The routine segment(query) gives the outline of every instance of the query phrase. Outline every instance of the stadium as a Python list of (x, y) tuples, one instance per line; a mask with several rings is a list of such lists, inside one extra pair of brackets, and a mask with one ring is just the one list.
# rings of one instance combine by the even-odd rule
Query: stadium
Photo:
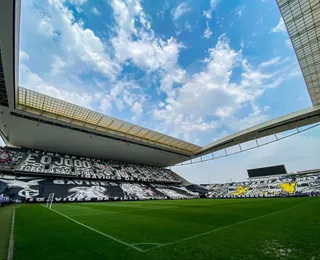
[[(174, 137), (47, 95), (19, 86), (19, 56), (21, 5), (22, 0), (0, 1), (0, 134), (6, 146), (0, 148), (0, 259), (98, 259), (291, 259), (320, 260), (319, 218), (320, 210), (320, 169), (288, 173), (284, 164), (248, 170), (248, 179), (240, 182), (193, 184), (170, 168), (218, 159), (214, 154), (221, 152), (223, 157), (260, 147), (259, 138), (276, 137), (272, 142), (282, 142), (281, 132), (293, 131), (295, 135), (319, 125), (320, 117), (320, 2), (311, 0), (276, 0), (288, 32), (306, 84), (312, 106), (262, 123), (227, 136), (203, 146)], [(242, 145), (249, 141), (256, 142), (256, 147), (247, 149)], [(235, 147), (237, 152), (228, 152)]]

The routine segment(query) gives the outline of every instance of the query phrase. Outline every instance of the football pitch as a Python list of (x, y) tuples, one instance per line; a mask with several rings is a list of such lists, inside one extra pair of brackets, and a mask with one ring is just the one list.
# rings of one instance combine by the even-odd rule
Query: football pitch
[[(199, 260), (218, 259), (296, 259), (315, 260), (320, 259), (320, 198), (283, 198), (279, 199), (216, 199), (149, 201), (98, 203), (77, 203), (53, 204), (52, 211), (40, 204), (12, 206), (0, 209), (0, 219), (6, 226), (2, 225), (1, 231), (0, 242), (7, 247), (10, 235), (12, 214), (14, 207), (14, 233), (13, 260), (56, 259), (72, 260), (83, 259), (93, 259), (98, 260), (112, 259), (141, 260), (172, 259), (180, 260), (195, 259)], [(2, 246), (0, 259), (7, 259)]]

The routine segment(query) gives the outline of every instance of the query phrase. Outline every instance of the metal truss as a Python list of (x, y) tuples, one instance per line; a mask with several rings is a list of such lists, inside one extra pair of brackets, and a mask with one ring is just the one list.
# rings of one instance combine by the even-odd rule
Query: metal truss
[[(188, 160), (189, 161), (184, 162), (174, 165), (175, 166), (184, 166), (188, 165), (201, 163), (218, 159), (233, 155), (242, 153), (251, 150), (273, 143), (277, 142), (284, 139), (288, 138), (306, 131), (316, 127), (320, 125), (320, 123), (316, 123), (318, 124), (313, 125), (301, 130), (297, 127), (293, 133), (280, 137), (276, 134), (276, 133), (272, 135), (276, 138), (275, 139), (268, 142), (264, 143), (263, 144), (259, 143), (259, 139), (255, 139), (255, 145), (252, 147), (244, 149), (243, 148), (240, 143), (238, 144), (239, 150), (235, 152), (227, 153), (227, 148), (221, 149), (217, 151), (211, 153), (211, 158), (208, 158), (204, 159), (204, 156), (200, 156), (196, 158)], [(220, 151), (224, 151), (223, 155), (216, 156), (214, 155)]]
[(320, 0), (277, 0), (281, 12), (294, 48), (297, 57), (310, 95), (313, 105), (315, 106), (320, 104)]

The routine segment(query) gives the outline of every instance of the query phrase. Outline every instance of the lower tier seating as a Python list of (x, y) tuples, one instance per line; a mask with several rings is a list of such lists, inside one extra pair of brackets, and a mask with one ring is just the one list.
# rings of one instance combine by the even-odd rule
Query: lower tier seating
[(209, 191), (206, 196), (210, 198), (241, 197), (267, 197), (290, 196), (308, 196), (313, 195), (320, 196), (320, 173), (318, 174), (312, 174), (301, 176), (296, 176), (290, 177), (286, 176), (254, 181), (240, 182), (229, 183), (221, 184), (216, 184), (206, 185), (206, 187)]
[(2, 175), (0, 178), (0, 194), (4, 194), (15, 200), (19, 200), (27, 202), (43, 201), (47, 199), (50, 193), (54, 193), (55, 201), (96, 201), (119, 200), (135, 200), (158, 199), (176, 199), (197, 198), (199, 193), (189, 191), (184, 187), (177, 185), (158, 184), (131, 182), (115, 182), (92, 180), (70, 179), (56, 179), (22, 176), (18, 177), (13, 175)]

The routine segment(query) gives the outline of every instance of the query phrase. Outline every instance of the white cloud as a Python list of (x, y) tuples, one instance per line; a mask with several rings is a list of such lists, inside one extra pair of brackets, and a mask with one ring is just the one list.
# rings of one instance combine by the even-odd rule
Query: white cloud
[(49, 17), (41, 17), (43, 18), (39, 19), (38, 27), (40, 32), (41, 32), (45, 35), (49, 37), (53, 37), (55, 34), (56, 33), (53, 25)]
[(283, 18), (281, 17), (278, 24), (275, 27), (271, 28), (271, 32), (276, 33), (284, 33), (286, 32), (286, 28)]
[(259, 87), (265, 80), (271, 79), (272, 75), (273, 74), (267, 73), (263, 73), (262, 71), (254, 69), (254, 68), (247, 63), (247, 60), (244, 59), (242, 63), (244, 70), (244, 72), (240, 75), (242, 76), (241, 85), (245, 87), (255, 86)]
[(25, 52), (21, 50), (20, 49), (19, 56), (20, 62), (23, 63), (29, 60), (29, 55)]
[(267, 105), (263, 107), (263, 111), (265, 112), (269, 110), (270, 108), (270, 106), (267, 106)]
[(285, 40), (285, 44), (290, 48), (293, 49), (293, 47), (290, 39), (286, 39), (288, 40)]
[[(134, 120), (138, 119), (143, 112), (143, 107), (148, 98), (148, 95), (144, 94), (140, 86), (135, 83), (137, 82), (131, 81), (119, 81), (112, 85), (109, 91), (104, 91), (103, 93), (99, 93), (99, 97), (101, 97), (99, 107), (101, 111), (105, 113), (110, 112), (112, 108), (116, 108), (118, 111), (129, 110), (134, 114)], [(112, 105), (115, 104), (115, 107)]]
[(243, 10), (245, 6), (244, 5), (235, 9), (237, 10), (235, 11), (238, 16), (241, 17), (242, 15)]
[[(140, 4), (138, 1), (127, 1), (126, 3), (118, 0), (114, 0), (112, 4), (117, 24), (116, 30), (118, 35), (111, 40), (111, 41), (115, 50), (115, 55), (119, 63), (123, 63), (129, 60), (135, 65), (141, 69), (149, 71), (153, 71), (161, 69), (168, 70), (175, 66), (177, 62), (177, 58), (179, 49), (184, 47), (173, 38), (168, 39), (166, 41), (155, 37), (153, 32), (150, 27), (150, 23), (148, 22)], [(135, 25), (135, 20), (140, 21), (141, 28), (137, 28)], [(136, 40), (132, 40), (133, 36), (137, 38)]]
[(230, 106), (220, 106), (222, 107), (218, 107), (216, 111), (216, 116), (221, 118), (225, 118), (230, 116), (233, 112), (234, 109)]
[[(115, 56), (119, 64), (122, 64), (128, 62), (149, 73), (157, 71), (161, 78), (161, 84), (160, 89), (168, 93), (172, 91), (172, 85), (175, 83), (183, 83), (184, 79), (185, 71), (177, 66), (179, 52), (184, 46), (175, 39), (172, 38), (165, 40), (156, 37), (146, 16), (142, 9), (141, 4), (137, 1), (130, 1), (124, 2), (115, 0), (111, 3), (114, 10), (115, 19), (117, 23), (116, 30), (117, 34), (111, 41), (115, 51)], [(138, 28), (137, 24), (141, 25)]]
[(136, 116), (138, 117), (142, 114), (143, 110), (141, 104), (137, 102), (135, 102), (132, 107), (131, 110), (135, 115)]
[[(121, 68), (117, 63), (111, 60), (102, 41), (98, 38), (92, 30), (85, 28), (83, 21), (76, 21), (72, 11), (67, 8), (62, 2), (64, 1), (56, 0), (47, 2), (45, 1), (37, 2), (38, 8), (35, 9), (32, 1), (24, 1), (23, 9), (26, 17), (32, 17), (29, 22), (33, 22), (32, 25), (39, 28), (40, 35), (37, 35), (38, 40), (41, 40), (46, 43), (46, 48), (54, 49), (68, 61), (67, 67), (76, 65), (82, 68), (77, 70), (80, 72), (91, 68), (105, 75), (106, 77), (113, 78), (118, 74)], [(34, 34), (31, 24), (29, 29), (31, 34)], [(44, 14), (41, 10), (43, 9), (47, 11)]]
[(82, 5), (88, 1), (86, 0), (67, 0), (69, 3), (80, 6), (81, 5)]
[(185, 29), (190, 32), (192, 32), (192, 26), (191, 25), (187, 20), (184, 25)]
[(185, 2), (180, 4), (175, 8), (173, 9), (171, 13), (173, 17), (173, 20), (177, 20), (178, 19), (182, 16), (191, 11), (191, 9), (189, 5), (187, 5), (189, 4)]
[(112, 100), (110, 96), (106, 95), (102, 97), (101, 100), (99, 107), (99, 109), (100, 109), (105, 113), (109, 112), (111, 110), (112, 106)]
[(269, 60), (261, 63), (259, 66), (262, 67), (268, 67), (276, 64), (280, 61), (280, 57), (276, 57), (274, 58)]
[(169, 98), (175, 97), (175, 92), (172, 88), (172, 85), (175, 83), (184, 83), (186, 78), (186, 71), (182, 69), (178, 68), (174, 68), (170, 71), (169, 69), (168, 72), (165, 74), (164, 74), (161, 80), (160, 86), (160, 90), (168, 95)]
[(80, 91), (76, 92), (70, 92), (63, 89), (54, 87), (53, 85), (43, 80), (38, 74), (34, 73), (24, 64), (20, 64), (20, 85), (22, 86), (47, 95), (76, 104), (83, 107), (92, 108), (91, 106), (94, 99), (92, 95), (85, 93), (81, 93)]
[(63, 61), (60, 57), (56, 56), (54, 56), (53, 59), (51, 66), (51, 69), (52, 73), (60, 73), (65, 66), (66, 66), (66, 62)]
[(82, 10), (80, 6), (76, 6), (76, 8), (75, 8), (78, 13), (81, 14), (82, 12)]
[(92, 13), (98, 16), (102, 14), (101, 13), (94, 5), (91, 9), (91, 13)]
[(203, 37), (207, 39), (209, 39), (211, 37), (212, 33), (212, 32), (209, 26), (208, 26), (205, 31)]
[[(52, 93), (55, 97), (60, 97), (74, 103), (81, 104), (87, 107), (94, 106), (104, 112), (112, 112), (111, 109), (123, 110), (132, 108), (132, 113), (144, 113), (144, 106), (149, 97), (144, 92), (135, 82), (126, 79), (113, 81), (118, 76), (121, 69), (121, 65), (130, 63), (148, 72), (157, 72), (161, 77), (163, 88), (170, 90), (175, 82), (183, 82), (185, 71), (177, 67), (177, 62), (179, 51), (183, 46), (173, 38), (165, 40), (156, 37), (143, 11), (139, 1), (113, 1), (111, 5), (113, 8), (117, 24), (115, 28), (116, 36), (110, 39), (115, 52), (110, 52), (92, 30), (85, 28), (84, 21), (76, 21), (72, 12), (65, 6), (61, 0), (48, 1), (50, 2), (40, 1), (38, 8), (34, 8), (33, 2), (24, 2), (23, 10), (25, 17), (28, 17), (28, 27), (24, 27), (24, 32), (41, 43), (45, 44), (46, 48), (39, 48), (39, 56), (46, 56), (51, 62), (51, 66), (42, 69), (40, 63), (33, 63), (32, 69), (37, 68), (33, 73), (29, 68), (24, 70), (25, 77), (21, 77), (21, 85), (47, 94)], [(93, 78), (92, 83), (84, 82), (81, 75), (94, 72), (99, 72), (99, 79)], [(82, 95), (85, 100), (72, 94), (90, 89), (90, 95)], [(41, 29), (35, 32), (34, 28), (39, 25), (39, 21), (44, 21)], [(36, 46), (32, 43), (28, 49), (35, 50)], [(34, 78), (37, 84), (33, 84), (29, 78)], [(22, 57), (28, 57), (23, 52)], [(38, 70), (42, 71), (38, 76)], [(31, 57), (36, 57), (33, 53)], [(60, 91), (64, 89), (65, 93)]]
[[(209, 116), (222, 116), (221, 107), (236, 107), (238, 91), (235, 85), (229, 85), (231, 70), (239, 61), (240, 54), (230, 48), (226, 39), (223, 37), (219, 39), (216, 47), (210, 50), (210, 55), (206, 61), (206, 70), (195, 74), (180, 88), (176, 90), (176, 96), (168, 101), (165, 107), (154, 110), (153, 114), (156, 120), (164, 121), (167, 131), (176, 133), (179, 132), (206, 131), (217, 127), (215, 120), (208, 120)], [(197, 109), (194, 109), (194, 104), (197, 104)]]
[[(160, 106), (153, 110), (152, 114), (155, 120), (161, 121), (163, 127), (162, 131), (178, 136), (184, 133), (183, 137), (188, 136), (189, 140), (195, 139), (199, 132), (205, 133), (225, 127), (226, 129), (234, 131), (243, 129), (269, 119), (266, 114), (267, 109), (261, 109), (256, 101), (267, 89), (276, 87), (287, 78), (295, 76), (287, 74), (289, 69), (293, 70), (291, 64), (285, 64), (279, 69), (272, 72), (264, 72), (263, 70), (278, 62), (278, 59), (264, 62), (259, 66), (255, 67), (249, 64), (240, 51), (233, 50), (230, 46), (227, 38), (224, 34), (219, 39), (215, 47), (209, 50), (209, 55), (204, 62), (205, 68), (199, 72), (192, 75), (184, 75), (184, 81), (181, 87), (175, 88), (172, 92), (164, 91), (168, 97), (165, 104)], [(239, 83), (231, 82), (231, 76), (234, 69), (240, 65), (242, 69), (241, 78)], [(236, 113), (246, 106), (252, 111), (241, 117)], [(197, 108), (194, 109), (195, 103)]]
[(221, 0), (210, 0), (210, 8), (207, 10), (203, 12), (203, 15), (208, 19), (212, 19), (212, 13), (217, 7), (220, 1)]

